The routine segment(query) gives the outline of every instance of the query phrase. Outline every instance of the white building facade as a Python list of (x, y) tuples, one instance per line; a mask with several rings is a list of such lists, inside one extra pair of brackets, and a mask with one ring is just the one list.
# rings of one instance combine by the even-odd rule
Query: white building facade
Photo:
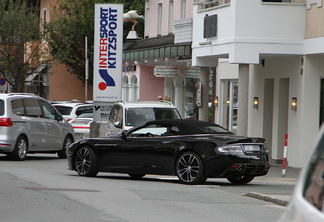
[[(202, 67), (217, 67), (217, 77), (216, 98), (218, 98), (218, 106), (216, 110), (216, 122), (227, 128), (232, 130), (237, 127), (237, 134), (241, 135), (265, 137), (274, 161), (281, 162), (283, 158), (283, 150), (285, 143), (285, 135), (288, 134), (288, 162), (290, 166), (301, 167), (304, 161), (324, 119), (324, 54), (324, 10), (322, 6), (322, 0), (284, 0), (280, 1), (260, 0), (224, 0), (211, 2), (194, 2), (193, 20), (192, 65)], [(203, 25), (207, 23), (206, 17), (216, 17), (216, 34), (207, 35)], [(210, 31), (207, 25), (207, 32)], [(258, 104), (254, 105), (255, 100)], [(295, 102), (296, 106), (291, 105)]]

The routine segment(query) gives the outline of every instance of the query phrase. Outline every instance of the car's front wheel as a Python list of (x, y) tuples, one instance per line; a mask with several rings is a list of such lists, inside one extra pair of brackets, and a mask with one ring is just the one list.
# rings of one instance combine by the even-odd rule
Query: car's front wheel
[(254, 176), (242, 175), (244, 176), (231, 176), (227, 178), (228, 181), (234, 184), (246, 184), (250, 182), (254, 179)]
[(196, 184), (203, 183), (207, 178), (205, 174), (204, 165), (202, 160), (200, 156), (197, 154), (193, 152), (186, 152), (182, 154), (181, 154), (176, 161), (175, 168), (176, 174), (181, 182), (187, 184)]
[(22, 136), (19, 136), (16, 142), (15, 147), (12, 153), (9, 154), (9, 155), (11, 159), (21, 161), (26, 159), (27, 153), (28, 145), (26, 137), (21, 135)]
[(73, 143), (73, 140), (71, 136), (69, 135), (67, 136), (66, 137), (63, 144), (62, 150), (58, 152), (58, 157), (64, 159), (62, 158), (66, 158), (67, 157), (66, 152), (67, 148)]
[(77, 152), (75, 158), (75, 167), (77, 172), (80, 176), (84, 176), (93, 177), (97, 175), (99, 171), (98, 163), (98, 159), (96, 154), (92, 148), (88, 147), (81, 147)]

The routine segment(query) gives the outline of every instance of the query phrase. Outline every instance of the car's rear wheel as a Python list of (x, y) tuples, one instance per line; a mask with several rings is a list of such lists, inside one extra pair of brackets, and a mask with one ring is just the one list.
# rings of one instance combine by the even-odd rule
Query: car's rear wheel
[(234, 184), (246, 184), (250, 182), (254, 179), (254, 176), (244, 175), (242, 176), (231, 176), (227, 178), (228, 181)]
[(93, 177), (97, 175), (99, 171), (98, 163), (98, 159), (96, 154), (92, 148), (88, 147), (82, 147), (77, 151), (75, 159), (75, 167), (77, 172), (80, 176), (84, 176)]
[(58, 157), (64, 159), (62, 158), (67, 158), (66, 151), (69, 146), (73, 143), (73, 140), (71, 136), (70, 135), (66, 136), (66, 137), (64, 141), (62, 150), (58, 152)]
[(181, 154), (176, 161), (175, 168), (176, 174), (181, 182), (187, 184), (196, 184), (203, 183), (207, 178), (205, 174), (205, 171), (203, 162), (200, 156), (197, 154), (193, 152), (186, 152), (182, 154)]
[(21, 135), (22, 136), (19, 136), (16, 142), (15, 147), (12, 153), (9, 154), (9, 155), (12, 160), (16, 160), (21, 161), (26, 159), (27, 153), (28, 145), (26, 137)]
[(146, 175), (144, 174), (128, 174), (131, 178), (136, 179), (140, 179)]

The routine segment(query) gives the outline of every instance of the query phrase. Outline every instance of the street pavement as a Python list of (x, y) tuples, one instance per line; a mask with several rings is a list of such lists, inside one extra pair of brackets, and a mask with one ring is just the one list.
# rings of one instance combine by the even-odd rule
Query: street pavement
[[(259, 177), (265, 180), (273, 180), (282, 181), (293, 182), (297, 182), (301, 169), (302, 168), (287, 167), (285, 173), (283, 173), (282, 166), (283, 165), (279, 165), (273, 164), (275, 165), (271, 165), (271, 167), (267, 175), (262, 177)], [(254, 192), (252, 192), (244, 194), (244, 196), (250, 197), (274, 203), (278, 205), (285, 206), (287, 206), (291, 197), (291, 195), (271, 195)]]

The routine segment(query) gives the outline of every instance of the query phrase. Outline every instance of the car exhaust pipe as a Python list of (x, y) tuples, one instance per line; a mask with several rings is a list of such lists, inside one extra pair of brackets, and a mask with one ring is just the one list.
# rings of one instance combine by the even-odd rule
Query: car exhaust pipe
[(243, 166), (242, 165), (238, 165), (240, 166), (237, 166), (236, 170), (239, 172), (241, 172), (243, 170)]

